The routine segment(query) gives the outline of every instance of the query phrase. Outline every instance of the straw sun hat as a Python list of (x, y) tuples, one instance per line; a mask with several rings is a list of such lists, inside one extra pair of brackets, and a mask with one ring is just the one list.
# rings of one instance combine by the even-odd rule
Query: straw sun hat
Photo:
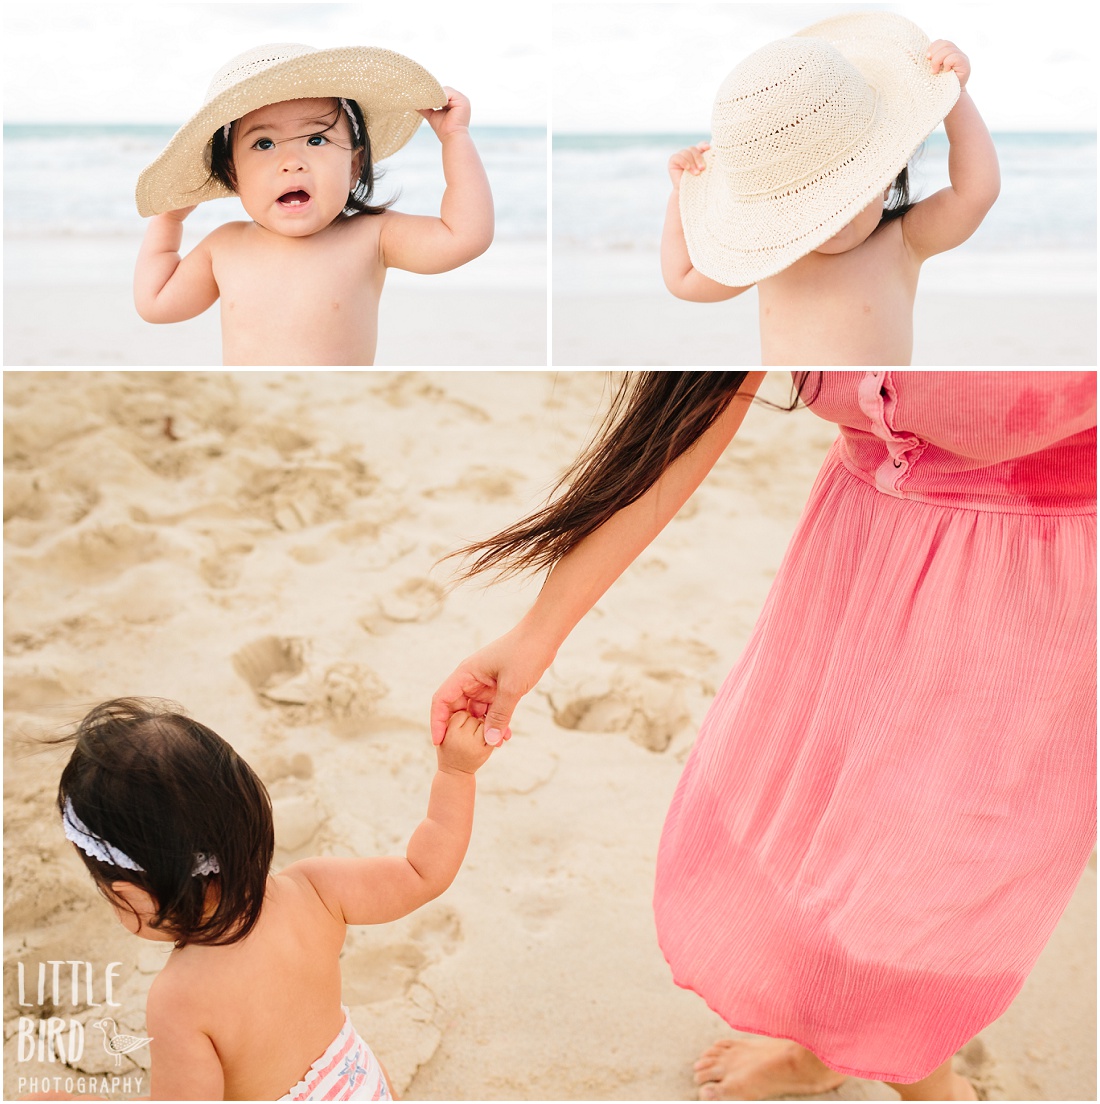
[(261, 46), (236, 56), (215, 74), (200, 110), (178, 130), (164, 150), (139, 176), (136, 191), (137, 208), (143, 217), (234, 194), (210, 176), (210, 137), (225, 125), (260, 107), (292, 99), (340, 97), (355, 100), (361, 109), (369, 132), (372, 160), (376, 162), (399, 150), (412, 136), (422, 120), (418, 110), (442, 107), (448, 101), (439, 83), (422, 66), (398, 53), (378, 48), (344, 47), (321, 49), (292, 43)]
[(713, 110), (711, 150), (706, 154), (707, 168), (697, 176), (684, 172), (680, 187), (680, 210), (690, 258), (697, 271), (727, 286), (744, 286), (778, 273), (828, 240), (885, 191), (921, 143), (952, 108), (961, 91), (954, 72), (933, 73), (926, 55), (930, 39), (910, 21), (892, 13), (872, 12), (827, 19), (753, 53), (732, 71), (718, 91)]

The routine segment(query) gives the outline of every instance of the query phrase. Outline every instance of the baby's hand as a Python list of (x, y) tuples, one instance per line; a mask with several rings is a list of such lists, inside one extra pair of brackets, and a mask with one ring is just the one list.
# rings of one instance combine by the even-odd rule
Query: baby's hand
[(180, 222), (184, 221), (189, 214), (194, 210), (196, 205), (192, 205), (187, 207), (171, 211), (165, 213), (167, 217)]
[(956, 45), (946, 40), (937, 40), (932, 42), (926, 55), (930, 62), (933, 73), (951, 70), (955, 72), (961, 87), (965, 87), (971, 71), (971, 67), (968, 57), (958, 49)]
[(446, 105), (439, 109), (428, 109), (418, 112), (426, 119), (441, 141), (446, 135), (462, 129), (468, 129), (471, 118), (470, 101), (463, 95), (452, 88), (444, 86), (444, 91), (448, 97)]
[(694, 175), (698, 175), (705, 169), (706, 165), (703, 156), (704, 151), (708, 151), (711, 145), (707, 142), (701, 142), (696, 145), (679, 151), (669, 159), (668, 166), (670, 177), (674, 186), (678, 187), (683, 172), (687, 171)]
[(484, 741), (484, 720), (461, 710), (452, 714), (443, 741), (437, 748), (437, 762), (440, 770), (472, 774), (486, 762), (494, 749)]

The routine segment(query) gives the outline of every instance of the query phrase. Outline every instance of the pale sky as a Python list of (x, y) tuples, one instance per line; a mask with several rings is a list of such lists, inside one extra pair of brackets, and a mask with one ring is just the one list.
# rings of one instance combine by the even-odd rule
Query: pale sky
[(116, 3), (52, 3), (34, 0), (29, 3), (4, 3), (3, 67), (4, 119), (9, 122), (153, 122), (180, 125), (199, 108), (212, 74), (237, 53), (265, 43), (296, 42), (314, 46), (363, 45), (390, 48), (419, 62), (441, 82), (469, 96), (474, 123), (545, 126), (547, 121), (550, 34), (548, 7), (488, 0), (346, 3), (160, 3), (156, 0)]
[(761, 45), (832, 14), (863, 9), (894, 10), (914, 20), (932, 37), (952, 38), (972, 59), (971, 93), (991, 129), (1095, 130), (1097, 95), (1093, 41), (1085, 32), (1080, 1), (975, 3), (934, 0), (898, 4), (637, 2), (633, 0), (446, 0), (421, 0), (417, 3), (159, 3), (149, 0), (114, 3), (39, 3), (4, 4), (4, 119), (16, 122), (154, 122), (180, 125), (200, 106), (209, 78), (226, 60), (245, 49), (268, 42), (302, 42), (319, 47), (360, 44), (386, 47), (413, 57), (441, 81), (470, 96), (475, 124), (545, 125), (550, 117), (550, 84), (554, 78), (553, 123), (555, 131), (694, 131), (708, 128), (714, 91), (738, 60)]
[(900, 13), (918, 24), (931, 37), (952, 40), (970, 57), (973, 71), (968, 88), (991, 130), (1095, 130), (1097, 97), (1095, 45), (1084, 6), (1076, 0), (1017, 3), (918, 2), (893, 4), (781, 3), (713, 3), (563, 2), (554, 4), (553, 78), (554, 82), (553, 127), (556, 132), (709, 132), (711, 105), (719, 85), (740, 59), (766, 43), (833, 15), (860, 10), (886, 10)]

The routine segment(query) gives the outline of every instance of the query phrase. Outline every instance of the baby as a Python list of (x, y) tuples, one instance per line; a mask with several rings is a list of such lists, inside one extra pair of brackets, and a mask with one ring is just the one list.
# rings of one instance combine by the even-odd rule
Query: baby
[[(714, 141), (679, 151), (668, 163), (674, 189), (667, 208), (661, 251), (665, 285), (679, 298), (705, 303), (729, 299), (756, 285), (758, 290), (763, 365), (907, 365), (912, 358), (914, 302), (920, 266), (928, 257), (959, 245), (975, 231), (999, 193), (999, 169), (991, 137), (965, 87), (970, 74), (969, 59), (949, 41), (930, 42), (917, 27), (896, 14), (873, 12), (830, 19), (757, 51), (734, 70), (719, 91), (714, 110)], [(907, 159), (942, 118), (950, 145), (950, 186), (914, 204), (908, 201)]]
[[(493, 237), (493, 203), (488, 181), (469, 133), (470, 101), (453, 89), (444, 89), (416, 63), (390, 51), (368, 48), (317, 49), (296, 45), (261, 47), (233, 59), (215, 76), (204, 105), (138, 179), (137, 200), (140, 214), (152, 216), (136, 265), (134, 288), (136, 309), (147, 322), (176, 322), (195, 317), (220, 298), (224, 364), (233, 365), (371, 365), (376, 351), (379, 300), (388, 267), (431, 274), (454, 269), (486, 251)], [(412, 216), (372, 203), (375, 162), (395, 152), (410, 139), (423, 116), (440, 139), (446, 187), (438, 217)], [(237, 194), (252, 222), (231, 222), (213, 231), (181, 260), (182, 222), (199, 201)]]
[(232, 747), (211, 730), (173, 709), (138, 699), (115, 699), (93, 709), (77, 727), (72, 755), (61, 776), (57, 800), (64, 830), (124, 928), (144, 939), (175, 945), (147, 997), (145, 1035), (151, 1037), (151, 1099), (392, 1099), (388, 1077), (341, 1005), (340, 955), (348, 925), (379, 924), (402, 917), (446, 890), (461, 865), (471, 835), (476, 772), (493, 750), (484, 742), (482, 721), (456, 713), (439, 747), (426, 817), (412, 835), (404, 857), (318, 857), (301, 860), (274, 874), (270, 871), (274, 842), (271, 804), (265, 787)]

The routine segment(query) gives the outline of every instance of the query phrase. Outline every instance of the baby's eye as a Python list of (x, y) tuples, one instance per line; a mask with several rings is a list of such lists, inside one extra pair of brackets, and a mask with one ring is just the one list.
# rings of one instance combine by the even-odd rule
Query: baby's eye
[(269, 138), (259, 138), (254, 144), (253, 148), (260, 150), (270, 150), (275, 148), (275, 144), (273, 140)]
[(307, 140), (307, 145), (320, 146), (328, 143), (328, 139), (320, 134), (311, 135)]

